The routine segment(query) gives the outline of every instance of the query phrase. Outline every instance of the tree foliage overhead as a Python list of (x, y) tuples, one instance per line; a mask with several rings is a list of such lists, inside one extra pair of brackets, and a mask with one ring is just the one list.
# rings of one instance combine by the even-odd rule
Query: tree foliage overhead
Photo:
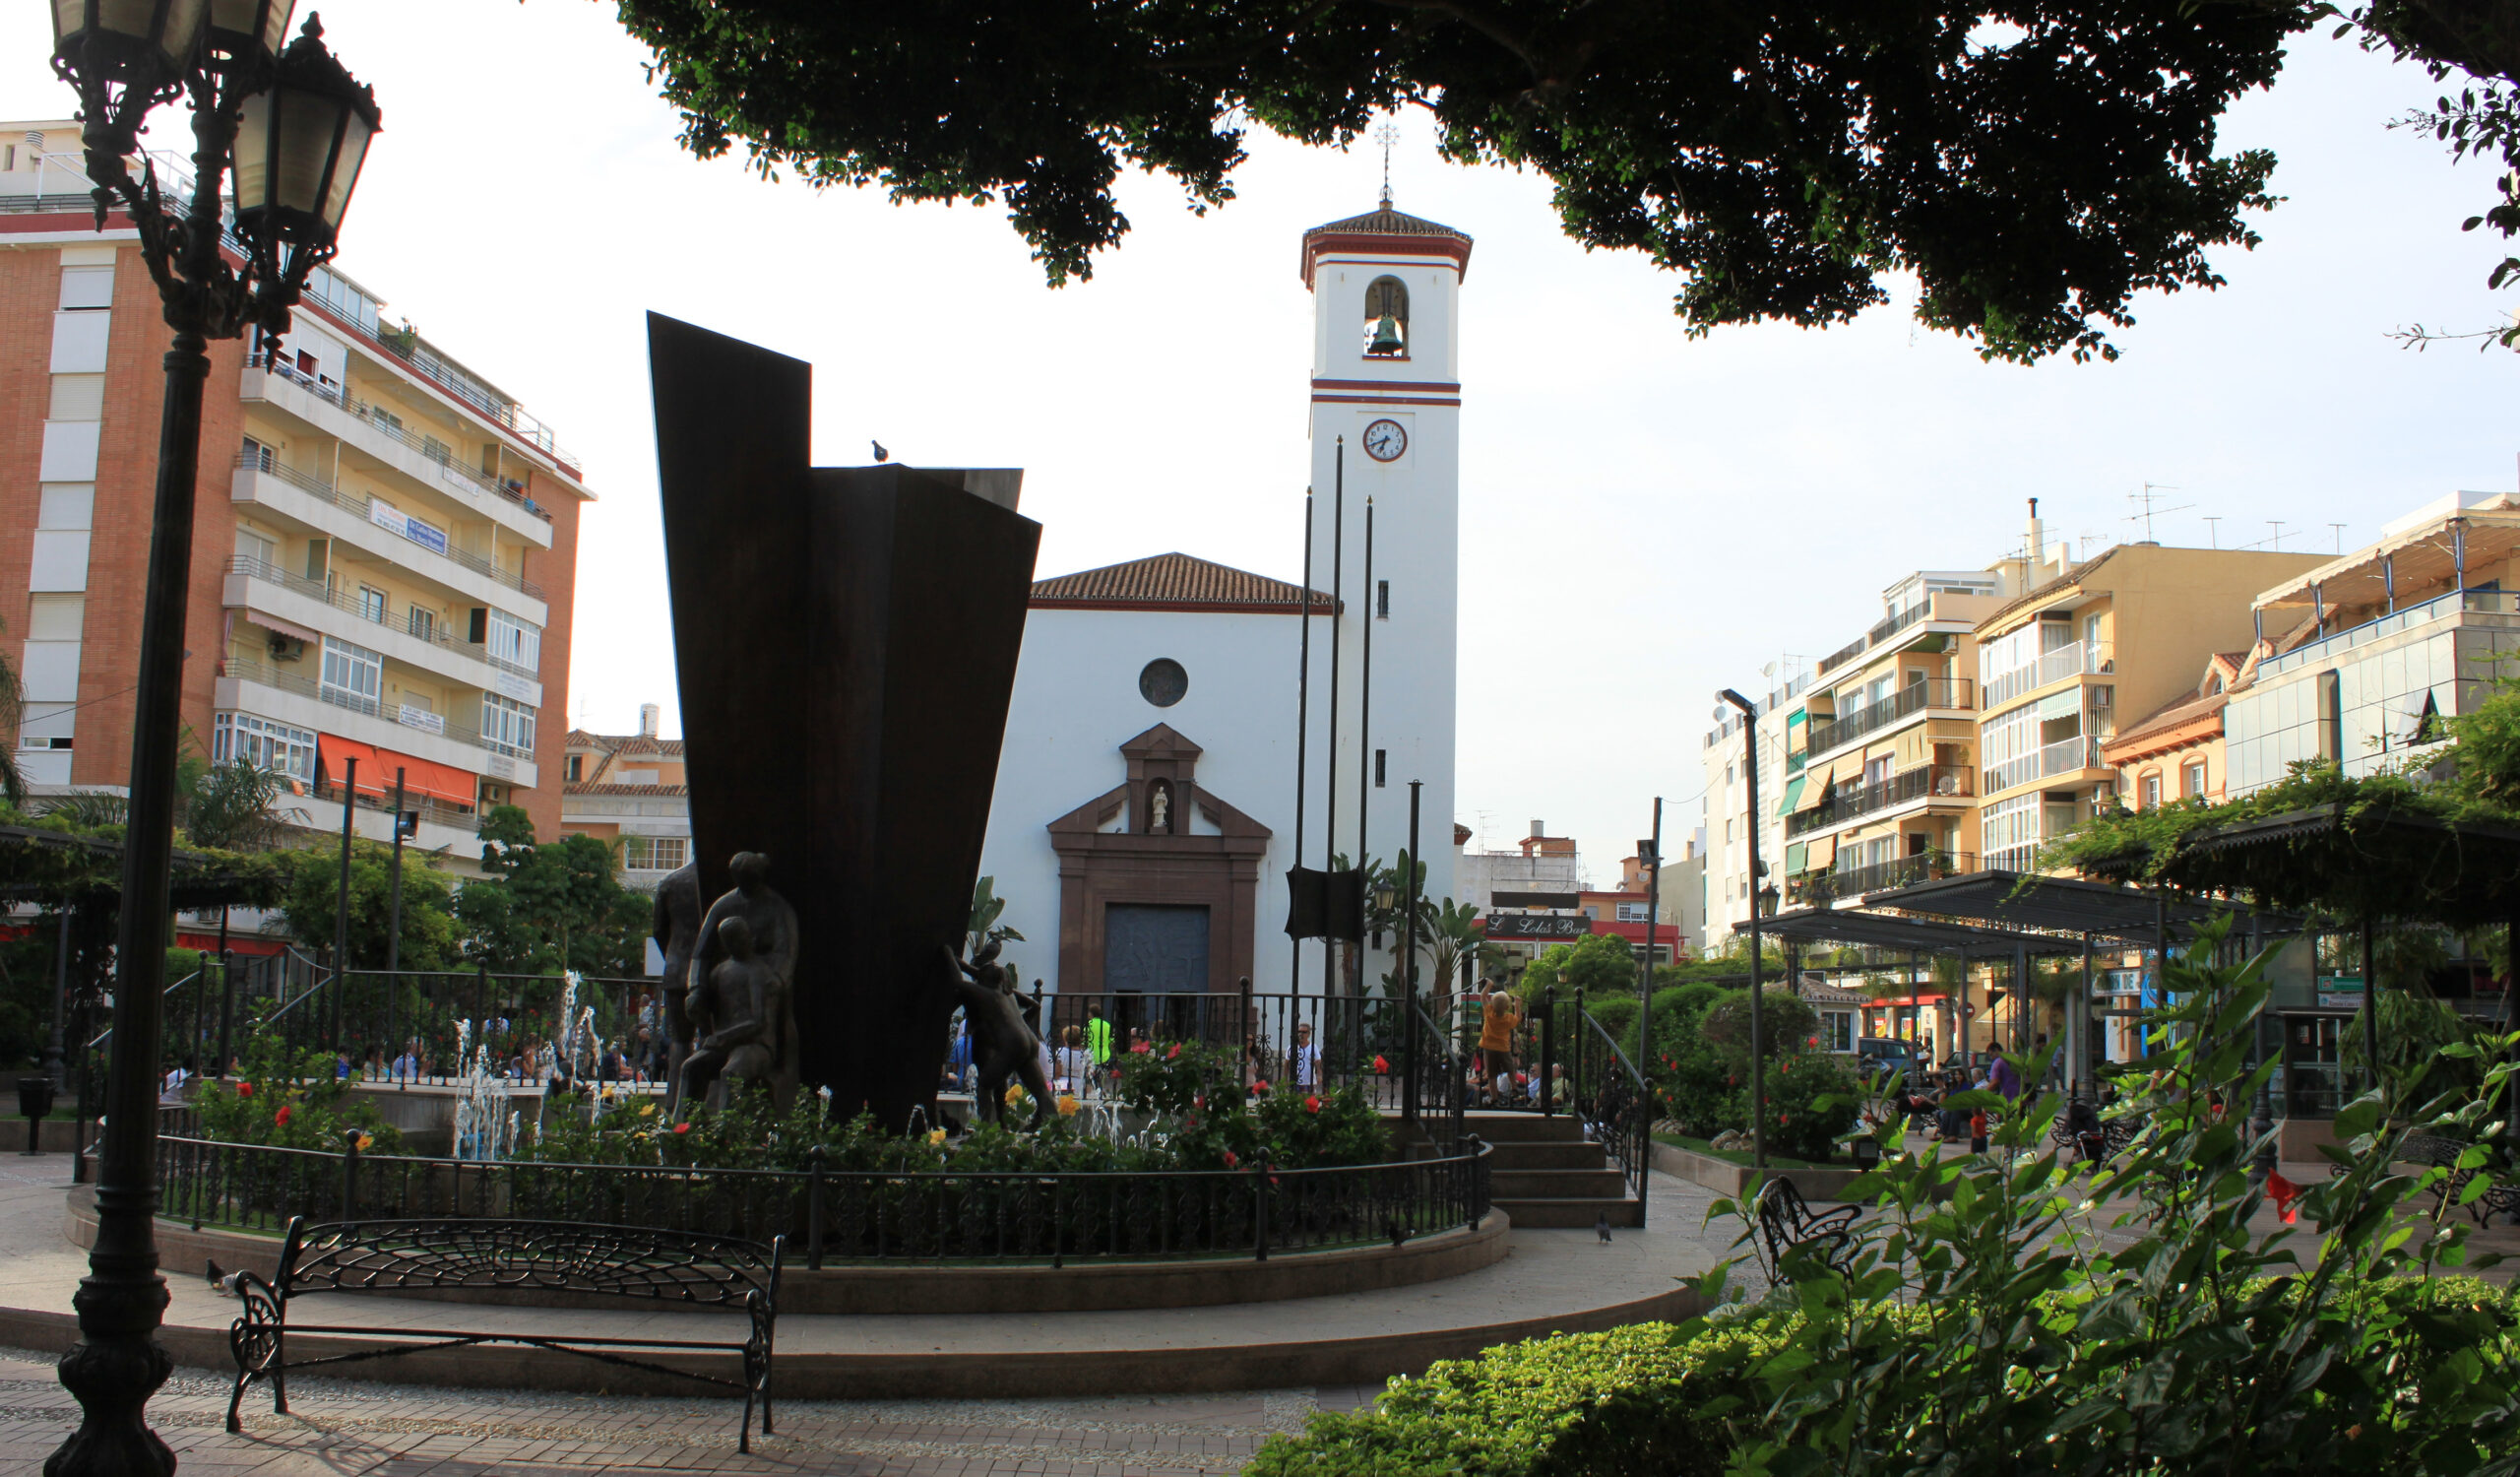
[(2206, 248), (2255, 242), (2241, 215), (2268, 205), (2269, 153), (2216, 154), (2218, 119), (2236, 98), (2275, 78), (2286, 35), (2312, 23), (2311, 4), (2194, 0), (2053, 0), (1958, 6), (1892, 0), (1684, 6), (1634, 0), (1196, 0), (794, 4), (794, 0), (617, 0), (623, 25), (654, 51), (651, 77), (685, 114), (684, 144), (703, 159), (742, 146), (765, 175), (788, 169), (816, 184), (881, 185), (898, 201), (1001, 202), (1054, 284), (1081, 276), (1129, 229), (1112, 192), (1124, 164), (1171, 175), (1197, 212), (1228, 201), (1250, 124), (1313, 145), (1351, 144), (1379, 112), (1411, 105), (1431, 113), (1448, 159), (1528, 167), (1548, 176), (1564, 228), (1589, 247), (1638, 250), (1687, 279), (1675, 304), (1691, 331), (1774, 319), (1809, 326), (1842, 321), (1886, 298), (1884, 273), (1915, 273), (1920, 321), (1974, 341), (1988, 358), (2112, 355), (2105, 331), (2127, 323), (2134, 292), (2219, 285)]

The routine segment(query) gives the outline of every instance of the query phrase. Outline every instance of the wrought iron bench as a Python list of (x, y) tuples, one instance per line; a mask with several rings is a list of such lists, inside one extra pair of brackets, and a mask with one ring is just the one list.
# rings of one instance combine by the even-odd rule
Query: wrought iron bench
[[(498, 1220), (382, 1220), (310, 1225), (300, 1216), (288, 1227), (274, 1283), (247, 1271), (235, 1279), (243, 1309), (228, 1332), (237, 1371), (225, 1429), (239, 1431), (239, 1407), (249, 1384), (266, 1380), (273, 1387), (276, 1413), (287, 1414), (285, 1376), (290, 1371), (489, 1343), (519, 1344), (722, 1385), (745, 1394), (738, 1449), (747, 1452), (756, 1402), (764, 1435), (773, 1432), (770, 1381), (784, 1236), (766, 1245), (727, 1237), (640, 1227)], [(599, 1333), (476, 1332), (442, 1328), (290, 1322), (287, 1305), (305, 1295), (420, 1293), (454, 1289), (552, 1291), (739, 1311), (747, 1317), (744, 1337), (715, 1340), (638, 1338)], [(637, 1355), (719, 1351), (741, 1356), (740, 1379), (668, 1366)], [(291, 1333), (336, 1336), (375, 1343), (378, 1347), (291, 1362), (285, 1355)]]
[(1825, 1262), (1841, 1273), (1851, 1273), (1857, 1239), (1854, 1224), (1860, 1214), (1860, 1206), (1849, 1204), (1824, 1212), (1814, 1212), (1790, 1180), (1782, 1177), (1768, 1180), (1757, 1192), (1752, 1209), (1754, 1248), (1761, 1265), (1772, 1283), (1780, 1278), (1786, 1257), (1798, 1251), (1817, 1250)]
[[(2485, 1172), (2481, 1169), (2458, 1169), (2458, 1160), (2470, 1145), (2460, 1141), (2435, 1135), (2410, 1134), (2405, 1140), (2399, 1154), (2406, 1160), (2447, 1170), (2448, 1176), (2434, 1188), (2436, 1206), (2444, 1202), (2455, 1203), (2470, 1182)], [(2497, 1183), (2491, 1183), (2467, 1208), (2479, 1226), (2488, 1226), (2493, 1215), (2500, 1214), (2515, 1223), (2520, 1223), (2520, 1188)]]

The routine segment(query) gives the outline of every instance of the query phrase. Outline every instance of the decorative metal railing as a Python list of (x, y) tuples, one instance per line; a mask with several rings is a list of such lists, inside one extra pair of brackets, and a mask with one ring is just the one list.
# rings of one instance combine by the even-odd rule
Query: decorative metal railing
[[(238, 468), (257, 471), (326, 501), (362, 520), (372, 521), (371, 499), (365, 495), (345, 491), (315, 475), (287, 466), (266, 445), (240, 452), (235, 464)], [(404, 529), (378, 524), (415, 546), (540, 601), (546, 595), (539, 585), (468, 550), (450, 546), (443, 547), (413, 537)]]
[(1097, 1173), (869, 1172), (829, 1170), (816, 1155), (801, 1169), (729, 1169), (479, 1161), (303, 1150), (164, 1134), (157, 1141), (160, 1215), (192, 1224), (276, 1234), (294, 1216), (345, 1221), (362, 1218), (511, 1219), (638, 1225), (764, 1240), (779, 1234), (807, 1261), (1048, 1261), (1284, 1254), (1401, 1240), (1477, 1225), (1489, 1208), (1489, 1174), (1483, 1146), (1423, 1161), (1335, 1168)]

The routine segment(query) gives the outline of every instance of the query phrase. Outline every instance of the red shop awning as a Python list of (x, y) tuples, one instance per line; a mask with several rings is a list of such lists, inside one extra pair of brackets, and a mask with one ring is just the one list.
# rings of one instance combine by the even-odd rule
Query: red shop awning
[(398, 766), (405, 772), (404, 784), (407, 796), (426, 796), (469, 808), (477, 803), (477, 777), (461, 769), (322, 733), (319, 737), (319, 756), (330, 782), (339, 783), (346, 759), (356, 758), (355, 788), (358, 793), (391, 800)]

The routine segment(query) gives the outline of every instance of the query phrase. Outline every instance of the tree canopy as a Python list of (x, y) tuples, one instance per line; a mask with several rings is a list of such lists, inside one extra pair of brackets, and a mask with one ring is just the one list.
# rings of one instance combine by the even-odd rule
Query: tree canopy
[(755, 167), (824, 185), (882, 186), (898, 201), (1001, 202), (1054, 284), (1081, 276), (1129, 229), (1112, 191), (1123, 165), (1170, 175), (1196, 212), (1228, 202), (1251, 124), (1307, 144), (1347, 146), (1381, 112), (1413, 105), (1432, 115), (1447, 159), (1530, 168), (1550, 179), (1563, 227), (1588, 247), (1640, 251), (1685, 279), (1675, 302), (1691, 333), (1762, 320), (1827, 325), (1887, 299), (1885, 274), (1914, 273), (1920, 321), (1973, 341), (1987, 358), (2114, 355), (2106, 332), (2128, 323), (2135, 292), (2218, 286), (2207, 248), (2255, 243), (2243, 214), (2269, 206), (2270, 153), (2217, 153), (2218, 120), (2237, 97), (2275, 79), (2285, 39), (2321, 13), (2305, 0), (2068, 0), (1949, 6), (1911, 0), (1808, 0), (1793, 5), (1677, 6), (1631, 0), (1151, 0), (1136, 4), (795, 4), (788, 0), (617, 0), (623, 25), (655, 54), (650, 75), (684, 115), (684, 145), (702, 159), (744, 145)]

